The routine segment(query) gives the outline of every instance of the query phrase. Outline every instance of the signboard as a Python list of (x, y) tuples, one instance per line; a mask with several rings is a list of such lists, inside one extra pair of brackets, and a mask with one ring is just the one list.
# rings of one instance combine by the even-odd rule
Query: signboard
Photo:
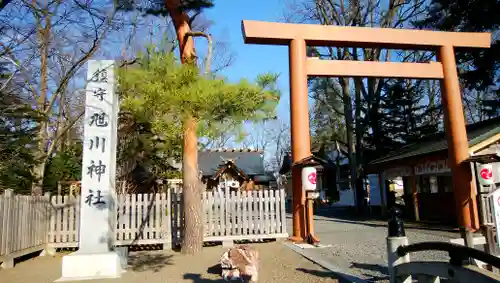
[(415, 168), (415, 175), (437, 174), (451, 172), (451, 169), (448, 167), (447, 160), (440, 160), (436, 161), (431, 161), (416, 165)]
[(385, 173), (387, 177), (385, 178), (389, 179), (392, 179), (400, 177), (404, 177), (411, 176), (411, 172), (412, 168), (410, 167), (406, 167), (400, 167), (387, 170), (383, 173)]
[(309, 191), (313, 191), (317, 189), (317, 173), (315, 168), (313, 167), (304, 167), (302, 170), (301, 175), (302, 185), (304, 190)]
[(493, 165), (491, 164), (478, 164), (478, 170), (477, 168), (478, 174), (478, 178), (481, 185), (490, 185), (494, 184), (493, 171)]
[(86, 100), (84, 120), (84, 143), (82, 169), (80, 216), (79, 251), (86, 253), (108, 253), (114, 242), (114, 230), (110, 227), (116, 227), (114, 222), (116, 209), (114, 204), (116, 203), (115, 187), (116, 169), (117, 124), (118, 110), (118, 99), (115, 89), (114, 60), (89, 60), (88, 65), (88, 79), (86, 93)]
[(492, 194), (493, 202), (494, 213), (496, 230), (497, 238), (497, 246), (499, 246), (500, 248), (500, 189), (496, 189), (496, 191)]

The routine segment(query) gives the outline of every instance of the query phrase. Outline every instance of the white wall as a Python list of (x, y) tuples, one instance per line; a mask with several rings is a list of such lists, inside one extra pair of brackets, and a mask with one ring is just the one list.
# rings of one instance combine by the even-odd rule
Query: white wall
[[(373, 206), (380, 206), (382, 202), (381, 200), (379, 183), (378, 179), (378, 175), (374, 174), (368, 175), (368, 180), (370, 184), (370, 204)], [(340, 192), (339, 201), (332, 204), (332, 206), (354, 206), (355, 202), (354, 191), (352, 190), (341, 190)], [(386, 198), (385, 194), (384, 198)]]

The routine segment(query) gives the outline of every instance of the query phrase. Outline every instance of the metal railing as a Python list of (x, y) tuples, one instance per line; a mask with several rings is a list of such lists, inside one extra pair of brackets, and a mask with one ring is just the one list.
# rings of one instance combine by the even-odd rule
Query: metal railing
[[(409, 245), (408, 240), (405, 233), (404, 226), (401, 216), (402, 212), (399, 209), (395, 208), (391, 210), (391, 218), (389, 221), (389, 231), (387, 239), (388, 265), (389, 271), (390, 283), (412, 283), (415, 278), (419, 283), (426, 282), (438, 283), (441, 279), (445, 279), (449, 282), (468, 283), (500, 282), (500, 275), (485, 269), (480, 268), (472, 264), (473, 259), (479, 260), (495, 268), (500, 268), (500, 258), (476, 249), (447, 242), (422, 242)], [(425, 251), (446, 251), (451, 259), (447, 262), (423, 261), (410, 261), (410, 254)]]

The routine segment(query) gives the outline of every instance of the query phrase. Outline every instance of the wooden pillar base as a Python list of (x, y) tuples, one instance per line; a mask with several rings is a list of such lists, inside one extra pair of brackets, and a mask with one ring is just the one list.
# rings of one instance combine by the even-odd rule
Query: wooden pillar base
[(308, 234), (305, 240), (306, 243), (313, 245), (318, 245), (320, 243), (320, 239), (317, 237), (311, 234)]
[(296, 243), (300, 243), (304, 242), (304, 239), (301, 237), (292, 236), (287, 239), (290, 241)]
[(305, 240), (308, 244), (315, 245), (319, 244), (320, 241), (319, 238), (315, 236), (313, 215), (314, 217), (313, 211), (313, 207), (314, 203), (313, 199), (307, 199), (307, 208), (306, 213), (307, 213), (306, 217), (307, 231), (307, 235), (305, 238)]

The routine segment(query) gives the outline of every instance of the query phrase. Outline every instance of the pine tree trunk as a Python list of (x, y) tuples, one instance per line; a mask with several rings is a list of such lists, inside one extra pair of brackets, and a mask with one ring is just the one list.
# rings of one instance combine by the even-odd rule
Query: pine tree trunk
[[(202, 207), (201, 196), (201, 185), (198, 176), (198, 162), (197, 157), (198, 153), (197, 146), (197, 122), (192, 115), (186, 118), (184, 125), (183, 169), (183, 194), (184, 216), (183, 237), (182, 241), (181, 252), (185, 254), (194, 254), (201, 251), (203, 244)], [(191, 32), (188, 15), (180, 9), (181, 4), (179, 0), (166, 0), (165, 4), (174, 24), (180, 49), (181, 60), (183, 64), (192, 64), (196, 63), (196, 55), (192, 38), (185, 35)]]
[(201, 185), (198, 178), (198, 170), (197, 166), (198, 162), (197, 149), (197, 132), (196, 134), (197, 123), (195, 119), (191, 117), (188, 117), (185, 122), (185, 129), (183, 153), (183, 194), (184, 216), (183, 236), (182, 243), (181, 252), (185, 254), (194, 254), (201, 251), (203, 243), (202, 209), (201, 194)]

